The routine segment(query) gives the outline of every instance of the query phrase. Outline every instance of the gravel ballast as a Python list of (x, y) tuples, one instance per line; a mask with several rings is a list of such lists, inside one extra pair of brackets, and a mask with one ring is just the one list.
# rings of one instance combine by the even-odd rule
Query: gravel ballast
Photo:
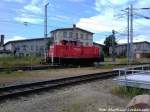
[(112, 94), (111, 93), (111, 89), (114, 85), (113, 81), (112, 79), (109, 79), (105, 80), (99, 80), (92, 82), (87, 83), (73, 86), (63, 88), (55, 90), (51, 90), (46, 92), (41, 92), (41, 93), (28, 96), (24, 97), (21, 97), (17, 99), (9, 100), (0, 103), (0, 112), (100, 112), (100, 109), (107, 108), (115, 108), (124, 109), (128, 103), (129, 101), (129, 99), (124, 98), (116, 96)]

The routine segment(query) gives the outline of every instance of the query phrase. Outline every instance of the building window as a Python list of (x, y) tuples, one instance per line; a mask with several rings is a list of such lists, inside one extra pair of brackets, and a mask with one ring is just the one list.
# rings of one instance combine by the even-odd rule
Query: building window
[(80, 38), (83, 39), (83, 34), (80, 34)]
[(31, 47), (31, 50), (33, 50), (33, 44)]
[(78, 33), (76, 33), (76, 39), (78, 39)]
[(20, 46), (17, 46), (16, 49), (16, 51), (20, 51)]
[(37, 45), (36, 47), (36, 51), (38, 51), (39, 50)]
[(40, 46), (40, 51), (43, 51), (44, 49), (44, 47), (42, 46)]
[(26, 51), (26, 45), (23, 45), (23, 50)]
[(86, 38), (88, 41), (89, 35), (89, 34), (86, 34)]
[(63, 32), (63, 37), (66, 38), (67, 36), (67, 32)]
[(69, 32), (69, 38), (72, 38), (73, 37), (73, 33), (71, 32)]

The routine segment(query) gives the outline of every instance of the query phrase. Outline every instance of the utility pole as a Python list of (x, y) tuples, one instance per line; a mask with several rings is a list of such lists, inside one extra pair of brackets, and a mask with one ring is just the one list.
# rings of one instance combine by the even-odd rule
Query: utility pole
[(115, 32), (116, 31), (112, 30), (112, 37), (111, 35), (112, 39), (112, 62), (115, 63)]
[(134, 55), (133, 51), (134, 53), (133, 48), (133, 5), (131, 3), (130, 10), (130, 48), (131, 58), (131, 62), (133, 62)]
[(130, 23), (129, 21), (130, 17), (130, 12), (128, 11), (130, 11), (128, 6), (127, 11), (127, 63), (129, 66), (130, 56), (130, 25), (129, 27)]
[(46, 58), (46, 54), (47, 56), (46, 51), (46, 44), (47, 34), (48, 36), (47, 31), (47, 8), (49, 4), (48, 2), (46, 5), (45, 3), (44, 9), (45, 9), (44, 22), (44, 37), (45, 41), (44, 52), (45, 60)]
[(47, 38), (47, 7), (49, 4), (48, 2), (45, 6), (45, 10), (44, 23), (44, 37)]

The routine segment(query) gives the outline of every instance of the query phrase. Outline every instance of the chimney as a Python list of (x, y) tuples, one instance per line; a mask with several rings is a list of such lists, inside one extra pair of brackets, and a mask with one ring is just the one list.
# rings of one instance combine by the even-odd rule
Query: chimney
[(76, 28), (76, 26), (77, 25), (73, 24), (73, 28)]
[(77, 25), (73, 24), (73, 39), (76, 39), (76, 26)]
[(4, 35), (2, 35), (4, 34), (0, 35), (1, 40), (0, 41), (0, 45), (3, 46), (4, 44)]

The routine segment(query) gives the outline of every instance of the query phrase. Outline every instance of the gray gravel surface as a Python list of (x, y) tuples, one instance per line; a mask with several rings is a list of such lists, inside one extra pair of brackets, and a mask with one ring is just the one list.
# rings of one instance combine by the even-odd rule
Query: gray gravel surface
[(112, 87), (114, 86), (112, 79), (108, 79), (106, 80), (100, 80), (83, 84), (67, 87), (55, 90), (51, 90), (46, 92), (41, 92), (41, 93), (28, 96), (24, 97), (21, 97), (17, 99), (9, 100), (0, 103), (0, 112), (99, 112), (99, 109), (102, 108), (125, 108), (129, 101), (129, 99), (127, 99), (120, 97), (114, 95), (110, 93)]
[(0, 87), (15, 85), (28, 83), (42, 81), (50, 80), (55, 79), (67, 77), (74, 76), (89, 74), (93, 73), (97, 73), (101, 72), (110, 71), (109, 69), (101, 69), (93, 67), (88, 67), (84, 68), (74, 68), (58, 69), (41, 70), (33, 71), (21, 71), (13, 72), (9, 74), (4, 74), (0, 73)]

